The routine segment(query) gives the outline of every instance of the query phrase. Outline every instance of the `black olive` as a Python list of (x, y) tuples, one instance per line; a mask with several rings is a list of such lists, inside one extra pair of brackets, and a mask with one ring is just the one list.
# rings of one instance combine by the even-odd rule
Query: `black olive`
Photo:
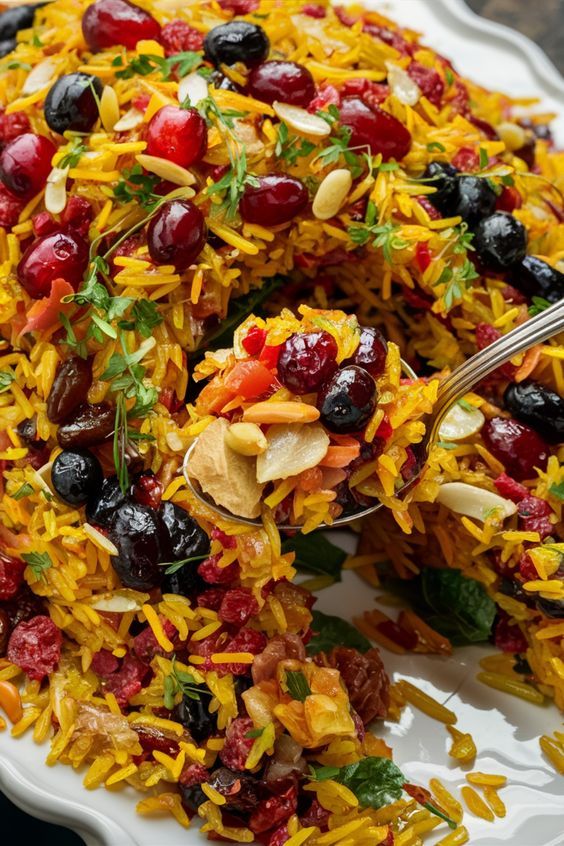
[(16, 39), (12, 38), (13, 39), (4, 39), (0, 41), (0, 58), (4, 57), (12, 52), (16, 48), (17, 44)]
[(530, 298), (537, 296), (545, 299), (550, 303), (555, 303), (564, 298), (564, 274), (544, 261), (533, 256), (527, 256), (511, 270), (508, 277), (508, 282)]
[(452, 215), (461, 215), (471, 228), (483, 218), (491, 214), (494, 210), (497, 198), (495, 191), (491, 188), (486, 179), (474, 176), (461, 176), (458, 180), (458, 188), (456, 202), (452, 211)]
[(89, 495), (85, 512), (87, 521), (92, 524), (104, 528), (108, 528), (118, 508), (125, 504), (127, 498), (122, 492), (116, 475), (104, 479), (100, 487), (98, 488)]
[(217, 67), (222, 64), (231, 65), (237, 62), (242, 62), (250, 67), (259, 64), (265, 60), (268, 55), (270, 45), (269, 40), (265, 32), (260, 26), (241, 20), (234, 20), (215, 27), (209, 31), (204, 40), (204, 57)]
[[(163, 553), (168, 561), (172, 562), (209, 554), (210, 541), (206, 533), (184, 509), (168, 501), (163, 503), (159, 512), (167, 531), (168, 541), (168, 549)], [(186, 596), (205, 590), (207, 585), (197, 572), (198, 561), (186, 563), (173, 573), (164, 576), (161, 586), (163, 593), (174, 593)]]
[(536, 608), (540, 611), (547, 617), (555, 619), (564, 619), (564, 600), (553, 600), (540, 598), (536, 600)]
[(98, 77), (80, 72), (63, 75), (57, 80), (46, 95), (44, 106), (45, 121), (51, 130), (61, 134), (68, 130), (79, 132), (90, 132), (99, 117), (98, 102), (103, 90), (103, 83)]
[(360, 430), (369, 420), (375, 408), (376, 402), (376, 385), (372, 376), (364, 369), (355, 365), (350, 365), (339, 370), (319, 392), (317, 404), (321, 414), (321, 421), (330, 431), (338, 433), (348, 433)]
[(33, 25), (35, 12), (39, 7), (45, 4), (35, 4), (33, 5), (23, 5), (8, 9), (0, 14), (0, 41), (3, 42), (12, 39), (18, 31), (29, 28)]
[(451, 216), (454, 212), (458, 197), (458, 170), (452, 165), (435, 161), (430, 163), (423, 175), (424, 179), (428, 180), (427, 185), (437, 189), (435, 193), (428, 195), (429, 202), (444, 216)]
[(63, 501), (71, 505), (83, 505), (91, 494), (102, 484), (103, 475), (100, 463), (94, 455), (86, 450), (63, 450), (54, 461), (51, 472), (51, 480), (57, 494)]
[(250, 775), (234, 772), (226, 767), (220, 767), (211, 773), (207, 783), (225, 798), (225, 808), (232, 812), (239, 813), (247, 813), (254, 810), (260, 798), (259, 793), (260, 787), (258, 781)]
[(522, 260), (526, 256), (527, 240), (527, 233), (523, 224), (508, 212), (499, 211), (481, 220), (475, 227), (473, 245), (480, 260), (487, 269), (497, 272), (503, 271)]
[(523, 382), (516, 384), (510, 384), (507, 388), (504, 395), (505, 406), (515, 418), (529, 425), (547, 440), (551, 442), (558, 443), (564, 440), (564, 399), (556, 393), (543, 385), (533, 382)]
[(210, 702), (209, 689), (204, 685), (197, 685), (202, 691), (199, 699), (194, 699), (184, 695), (180, 703), (174, 709), (175, 718), (187, 729), (192, 737), (197, 743), (201, 743), (216, 732), (216, 715), (210, 714), (208, 709)]
[(112, 565), (125, 587), (141, 590), (149, 590), (159, 585), (162, 578), (162, 570), (157, 563), (162, 560), (162, 546), (164, 530), (160, 517), (153, 508), (132, 502), (126, 502), (116, 511), (109, 527), (110, 540), (118, 547), (119, 555), (112, 557)]
[(182, 805), (183, 805), (187, 812), (194, 814), (198, 812), (198, 807), (208, 800), (208, 798), (203, 792), (199, 784), (189, 786), (185, 786), (178, 782), (178, 788), (180, 792)]

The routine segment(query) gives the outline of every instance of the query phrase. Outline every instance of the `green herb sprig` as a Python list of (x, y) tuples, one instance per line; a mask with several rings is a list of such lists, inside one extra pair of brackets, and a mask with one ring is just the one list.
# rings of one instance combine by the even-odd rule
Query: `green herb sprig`
[(405, 249), (409, 244), (398, 235), (399, 225), (390, 220), (383, 224), (376, 223), (378, 213), (376, 205), (370, 200), (367, 205), (364, 223), (351, 225), (347, 231), (353, 243), (362, 246), (370, 244), (374, 248), (381, 248), (385, 260), (390, 266), (393, 262), (393, 251)]
[(285, 674), (285, 682), (290, 696), (297, 701), (304, 702), (307, 697), (311, 695), (312, 692), (305, 676), (301, 671), (297, 671), (287, 670)]
[(53, 566), (53, 561), (47, 552), (40, 553), (36, 552), (32, 552), (30, 553), (22, 553), (21, 556), (22, 560), (30, 567), (36, 579), (46, 581), (45, 572)]
[(199, 701), (202, 694), (211, 696), (211, 693), (204, 685), (197, 683), (192, 674), (177, 669), (176, 664), (176, 657), (172, 657), (172, 671), (164, 678), (164, 704), (167, 709), (172, 710), (175, 704), (175, 699), (178, 693), (180, 693), (190, 699)]

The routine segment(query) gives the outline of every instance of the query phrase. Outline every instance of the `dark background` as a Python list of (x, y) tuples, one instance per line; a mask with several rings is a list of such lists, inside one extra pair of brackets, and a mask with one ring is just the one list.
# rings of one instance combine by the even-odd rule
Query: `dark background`
[[(531, 0), (467, 0), (468, 5), (483, 16), (520, 30), (541, 45), (561, 72), (564, 72), (564, 0), (543, 0), (542, 4)], [(31, 817), (22, 812), (0, 794), (0, 815), (4, 832), (18, 832), (18, 840), (22, 843), (40, 846), (84, 846), (82, 839), (67, 829), (51, 825)]]

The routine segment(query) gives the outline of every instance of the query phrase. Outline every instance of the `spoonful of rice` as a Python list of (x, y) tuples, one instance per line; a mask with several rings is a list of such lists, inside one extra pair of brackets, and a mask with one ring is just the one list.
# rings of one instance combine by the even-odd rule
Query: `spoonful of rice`
[[(325, 526), (339, 527), (384, 507), (401, 508), (403, 497), (419, 478), (432, 447), (438, 442), (458, 443), (478, 435), (486, 419), (477, 404), (463, 398), (476, 384), (519, 353), (541, 343), (564, 329), (564, 301), (560, 301), (493, 342), (443, 378), (418, 378), (400, 356), (398, 345), (387, 341), (378, 329), (360, 326), (355, 316), (301, 306), (298, 317), (286, 310), (272, 319), (249, 316), (235, 332), (233, 348), (208, 352), (193, 376), (197, 380), (208, 379), (195, 404), (196, 423), (202, 431), (186, 453), (183, 469), (188, 485), (196, 497), (224, 518), (251, 525), (260, 525), (263, 508), (270, 509), (279, 528), (308, 531)], [(460, 484), (443, 485), (445, 501), (461, 495)], [(488, 509), (507, 502), (492, 492), (480, 490), (481, 499), (497, 499), (486, 505)]]

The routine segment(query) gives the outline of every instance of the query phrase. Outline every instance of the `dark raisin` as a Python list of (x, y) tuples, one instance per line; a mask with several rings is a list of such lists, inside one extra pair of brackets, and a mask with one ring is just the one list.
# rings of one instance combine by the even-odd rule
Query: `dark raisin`
[(199, 699), (194, 699), (184, 695), (181, 701), (175, 708), (175, 718), (186, 728), (197, 743), (201, 743), (215, 733), (217, 725), (216, 716), (209, 712), (210, 697), (208, 688), (204, 685), (200, 685), (202, 692)]
[(2, 608), (0, 608), (0, 657), (4, 657), (6, 653), (6, 649), (11, 632), (10, 620), (7, 612)]
[(113, 433), (115, 422), (115, 410), (108, 404), (104, 402), (92, 405), (85, 403), (78, 407), (69, 420), (59, 427), (57, 434), (57, 439), (60, 446), (65, 449), (70, 448), (86, 448), (103, 442)]
[(225, 797), (225, 808), (236, 813), (248, 813), (253, 811), (259, 799), (259, 784), (252, 776), (243, 774), (239, 772), (234, 772), (226, 767), (220, 767), (210, 774), (208, 783), (220, 794)]
[(77, 356), (74, 356), (59, 364), (47, 401), (47, 416), (52, 423), (63, 423), (77, 407), (86, 401), (88, 392), (92, 382), (92, 372), (90, 362)]

